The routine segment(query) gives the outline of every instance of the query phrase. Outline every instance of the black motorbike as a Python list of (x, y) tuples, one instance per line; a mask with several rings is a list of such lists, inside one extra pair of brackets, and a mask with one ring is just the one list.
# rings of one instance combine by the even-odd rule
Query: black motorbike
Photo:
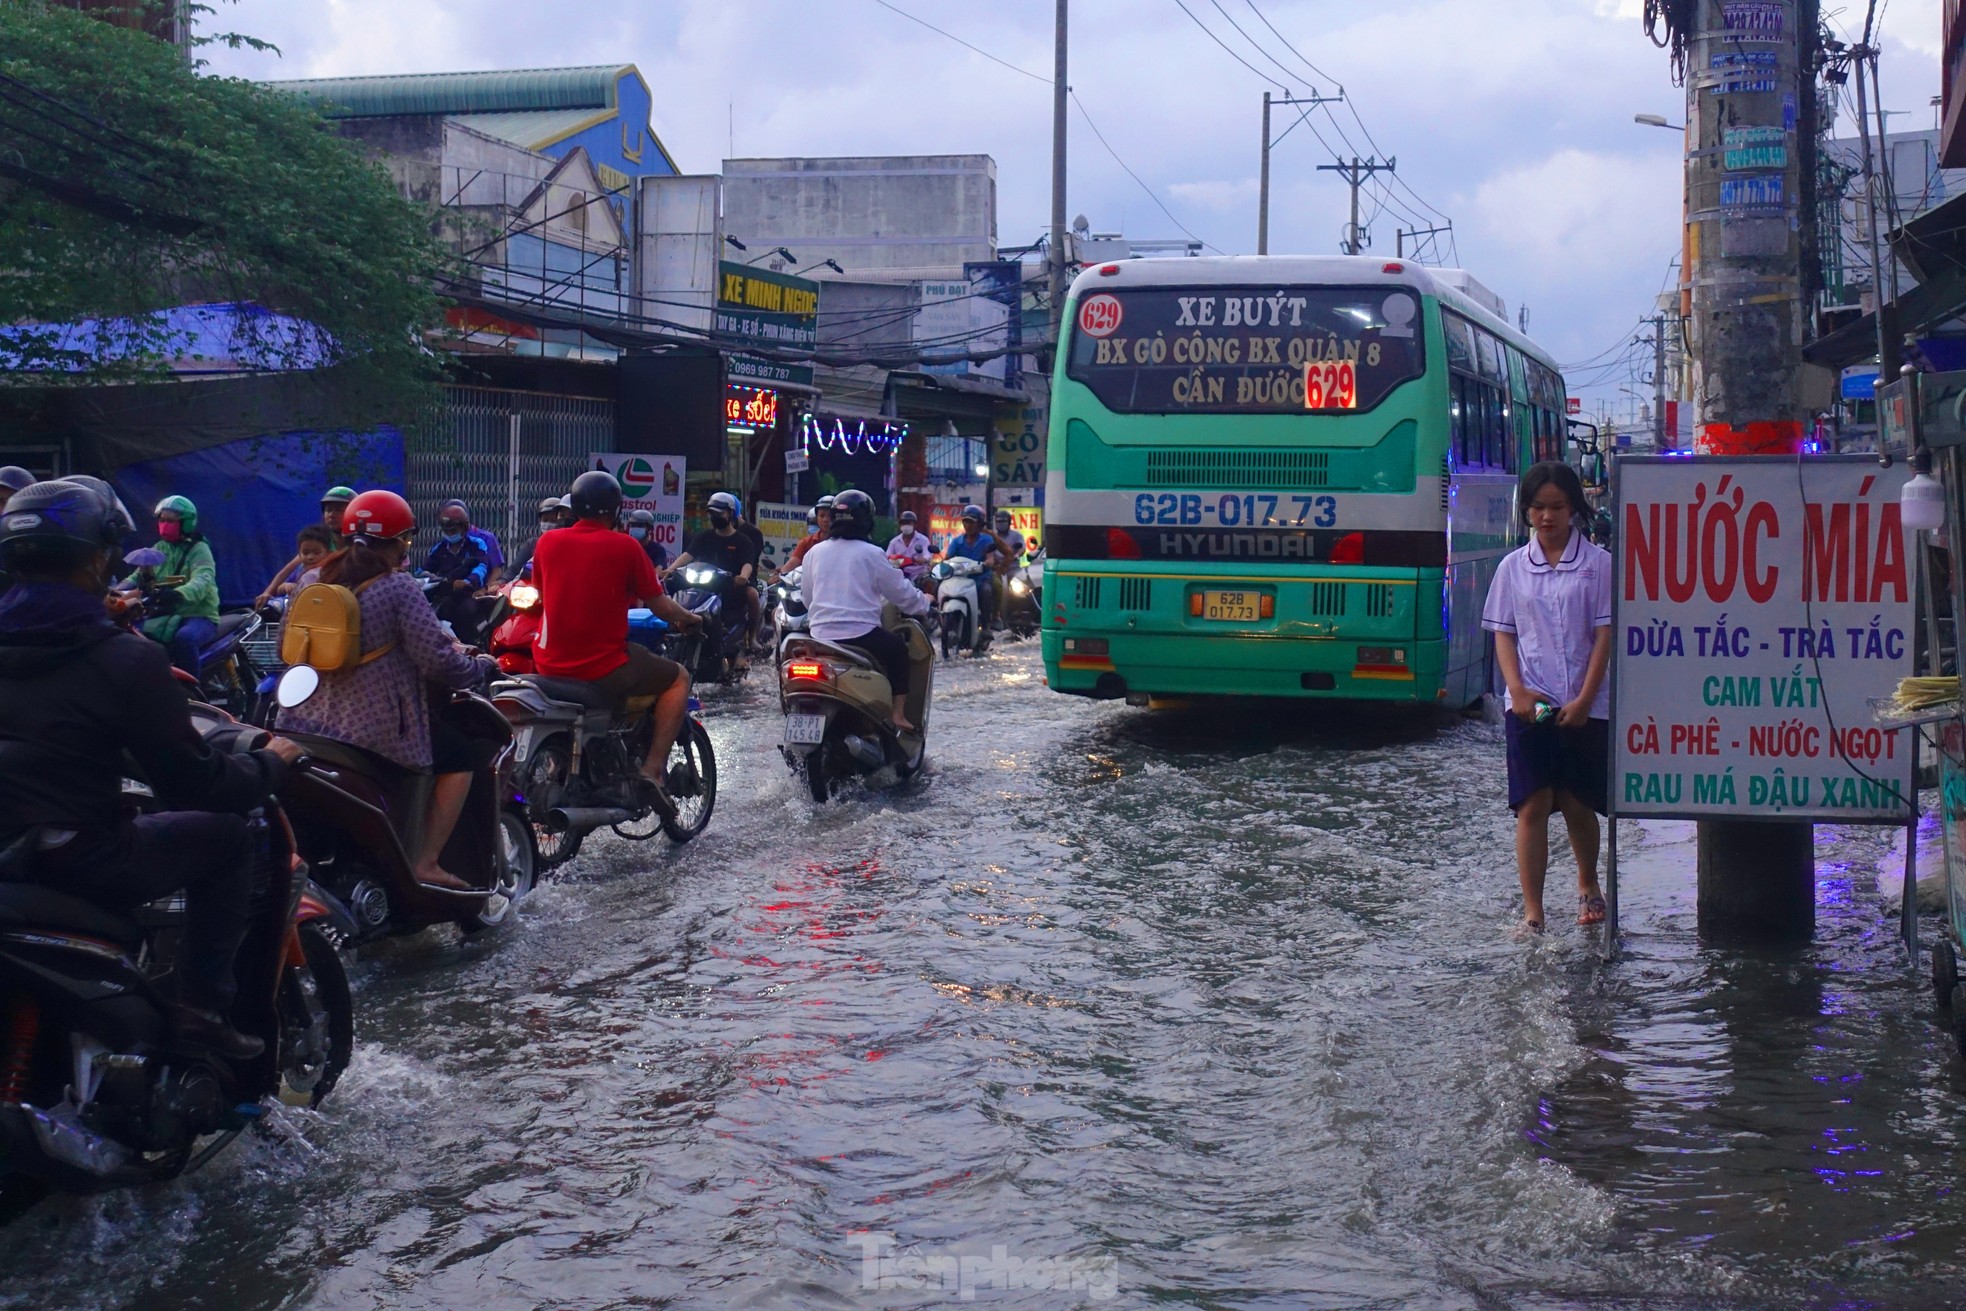
[[(264, 628), (265, 617), (249, 608), (220, 614), (214, 636), (200, 648), (196, 697), (243, 721), (260, 722), (255, 713), (262, 674), (251, 658), (249, 644)], [(167, 613), (162, 597), (183, 580), (156, 576), (149, 572), (164, 562), (164, 554), (152, 547), (131, 551), (124, 560), (138, 569), (118, 590), (119, 616), (126, 626), (140, 632), (144, 621)]]
[(701, 563), (692, 563), (670, 575), (672, 599), (704, 621), (697, 629), (671, 634), (664, 653), (688, 671), (694, 683), (725, 683), (741, 677), (746, 640), (745, 631), (747, 619), (736, 578), (721, 568)]
[[(235, 961), (238, 994), (230, 1022), (266, 1044), (261, 1055), (238, 1062), (175, 1040), (171, 1022), (184, 917), (181, 895), (122, 914), (21, 877), (31, 876), (37, 837), (32, 833), (0, 854), (0, 1221), (14, 1217), (48, 1192), (91, 1193), (164, 1181), (202, 1165), (263, 1116), (268, 1100), (315, 1107), (329, 1094), (349, 1061), (353, 1040), (352, 1001), (337, 946), (347, 929), (309, 880), (281, 807), (271, 803), (251, 819), (257, 852), (250, 932)], [(264, 743), (266, 733), (194, 704), (195, 723), (215, 748), (242, 753)], [(147, 784), (133, 779), (125, 789), (133, 805), (153, 805)]]

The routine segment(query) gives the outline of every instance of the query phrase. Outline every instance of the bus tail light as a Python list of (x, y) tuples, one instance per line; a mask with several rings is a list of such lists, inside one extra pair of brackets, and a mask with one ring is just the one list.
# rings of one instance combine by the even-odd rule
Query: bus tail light
[(1120, 266), (1116, 263), (1109, 263), (1102, 266), (1098, 269), (1098, 276), (1105, 277), (1116, 276), (1120, 271)]
[(1275, 599), (1273, 595), (1264, 592), (1259, 598), (1259, 618), (1266, 620), (1273, 619), (1275, 615)]
[(1329, 556), (1329, 562), (1333, 564), (1342, 564), (1363, 565), (1365, 558), (1365, 538), (1363, 532), (1352, 532), (1341, 536), (1334, 545)]
[(1382, 269), (1382, 273), (1396, 275), (1404, 272), (1404, 268), (1403, 264), (1396, 262), (1387, 262)]
[(1107, 529), (1107, 546), (1109, 558), (1120, 560), (1140, 560), (1144, 558), (1140, 547), (1131, 534), (1122, 529), (1116, 527)]

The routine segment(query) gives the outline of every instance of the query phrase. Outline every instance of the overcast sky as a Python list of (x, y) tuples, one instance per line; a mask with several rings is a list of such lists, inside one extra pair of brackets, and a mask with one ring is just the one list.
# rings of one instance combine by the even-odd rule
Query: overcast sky
[[(1637, 0), (1073, 0), (1071, 85), (1112, 152), (1072, 113), (1068, 212), (1136, 238), (1193, 235), (1227, 253), (1254, 251), (1261, 92), (1346, 93), (1351, 107), (1315, 111), (1273, 153), (1272, 252), (1335, 253), (1349, 197), (1337, 175), (1315, 171), (1339, 152), (1397, 157), (1396, 209), (1368, 201), (1374, 254), (1392, 255), (1396, 231), (1452, 218), (1460, 262), (1514, 307), (1528, 305), (1531, 333), (1567, 365), (1601, 357), (1648, 314), (1680, 244), (1679, 135), (1632, 123), (1641, 110), (1684, 120), (1666, 56), (1644, 37)], [(1050, 88), (870, 0), (290, 0), (241, 0), (217, 21), (277, 44), (281, 56), (217, 51), (213, 71), (260, 78), (636, 63), (655, 92), (655, 129), (685, 172), (714, 172), (724, 156), (987, 152), (998, 163), (1000, 240), (1008, 246), (1035, 240), (1049, 224)], [(1052, 0), (893, 0), (894, 6), (1048, 82), (1053, 51)], [(1930, 126), (1939, 81), (1940, 0), (1883, 0), (1884, 98), (1895, 129)], [(1865, 0), (1827, 0), (1833, 26), (1860, 31)], [(1617, 398), (1622, 369), (1584, 395)], [(1245, 68), (1198, 24), (1256, 68)]]

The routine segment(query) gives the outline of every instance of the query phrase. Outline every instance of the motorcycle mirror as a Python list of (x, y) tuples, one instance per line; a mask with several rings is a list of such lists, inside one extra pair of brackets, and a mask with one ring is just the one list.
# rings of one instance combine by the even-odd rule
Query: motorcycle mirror
[(281, 675), (275, 691), (276, 702), (282, 709), (291, 709), (304, 703), (314, 695), (320, 685), (320, 674), (312, 667), (301, 663), (290, 667)]
[(130, 551), (124, 558), (124, 563), (137, 568), (154, 568), (162, 565), (165, 561), (165, 554), (153, 547), (145, 547)]

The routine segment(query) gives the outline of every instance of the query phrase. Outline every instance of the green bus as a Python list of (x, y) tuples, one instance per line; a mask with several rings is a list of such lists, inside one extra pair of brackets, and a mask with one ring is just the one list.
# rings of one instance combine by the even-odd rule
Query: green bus
[(1491, 309), (1465, 274), (1370, 258), (1225, 257), (1125, 261), (1088, 268), (1073, 282), (1050, 400), (1042, 644), (1049, 687), (1061, 693), (1132, 700), (1203, 695), (1344, 698), (1467, 706), (1490, 688), (1491, 646), (1478, 618), (1498, 561), (1519, 542), (1513, 489), (1526, 462), (1567, 457), (1564, 383), (1550, 358)]

